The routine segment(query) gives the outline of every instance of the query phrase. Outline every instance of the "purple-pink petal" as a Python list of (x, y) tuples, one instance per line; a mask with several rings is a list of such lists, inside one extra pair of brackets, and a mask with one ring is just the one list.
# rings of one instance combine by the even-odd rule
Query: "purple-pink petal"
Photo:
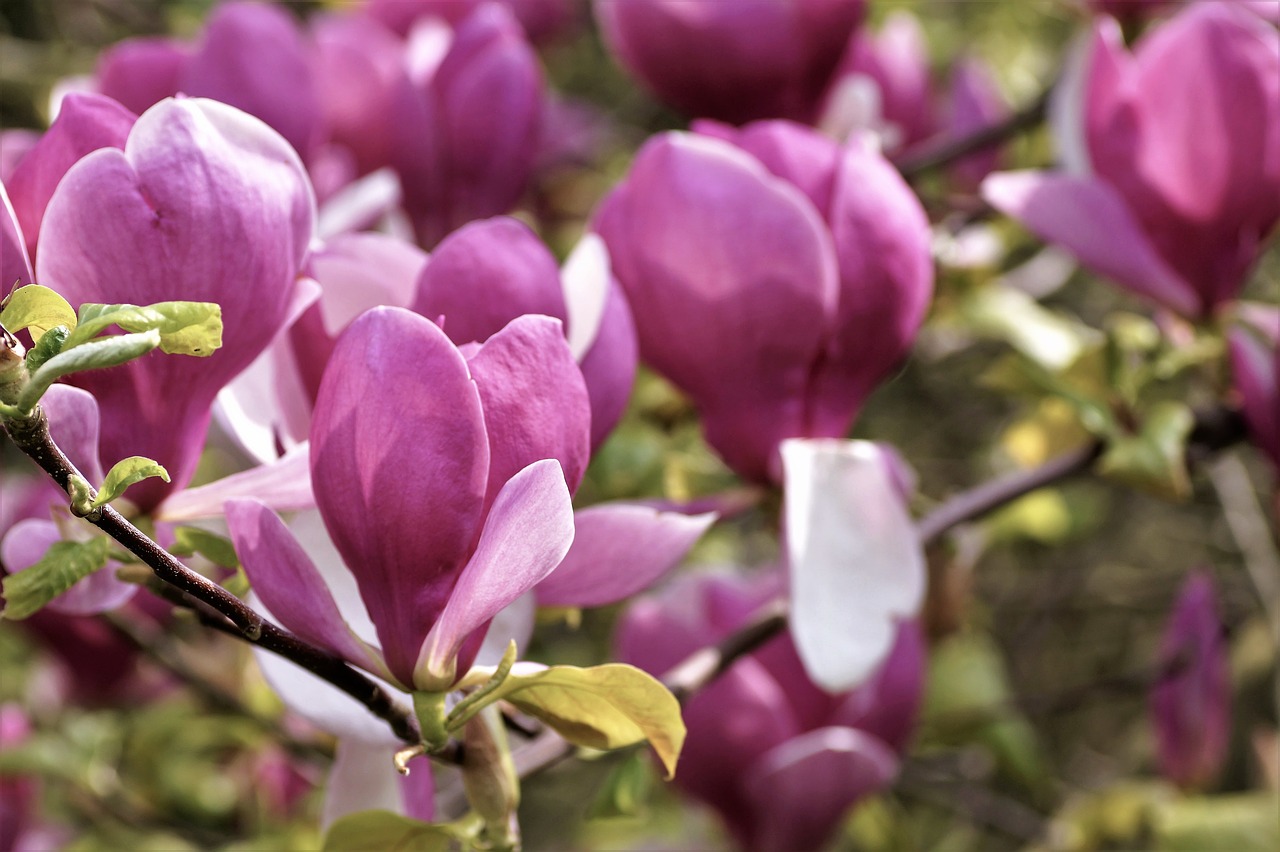
[(427, 636), (414, 670), (413, 685), (427, 689), (444, 689), (469, 667), (470, 661), (456, 659), (467, 640), (497, 614), (553, 571), (568, 551), (574, 538), (574, 522), (571, 501), (559, 463), (550, 458), (531, 464), (510, 479), (495, 498), (474, 553), (459, 577), (445, 607)]
[(1043, 239), (1061, 246), (1073, 254), (1081, 263), (1138, 293), (1187, 314), (1196, 314), (1199, 300), (1191, 286), (1161, 258), (1123, 198), (1109, 185), (1094, 179), (1025, 171), (993, 174), (983, 182), (982, 192), (985, 199), (998, 209), (1016, 219)]
[(0, 181), (0, 292), (8, 293), (10, 287), (33, 283), (34, 277), (21, 227), (18, 222), (6, 189), (4, 183)]
[(558, 459), (570, 491), (576, 491), (589, 462), (590, 408), (581, 372), (572, 358), (559, 321), (545, 316), (527, 315), (513, 320), (468, 357), (468, 367), (480, 393), (490, 453), (486, 507), (510, 478), (531, 463), (541, 459)]
[(545, 606), (594, 607), (617, 602), (646, 589), (675, 566), (716, 519), (714, 514), (691, 516), (669, 512), (661, 512), (646, 506), (619, 503), (594, 506), (575, 513), (576, 532), (572, 548), (554, 573), (537, 586), (538, 603)]
[(459, 570), (479, 535), (489, 466), (489, 448), (480, 396), (461, 354), (436, 325), (408, 310), (388, 307), (373, 309), (356, 320), (338, 341), (319, 392), (311, 433), (312, 478), (318, 506), (331, 536), (358, 583), (392, 674), (410, 684), (420, 645), (448, 599)]
[(182, 89), (181, 79), (192, 53), (191, 47), (178, 40), (160, 37), (145, 37), (125, 40), (105, 50), (100, 56), (96, 70), (97, 85), (100, 93), (117, 101), (132, 112), (139, 114), (165, 98), (178, 94)]

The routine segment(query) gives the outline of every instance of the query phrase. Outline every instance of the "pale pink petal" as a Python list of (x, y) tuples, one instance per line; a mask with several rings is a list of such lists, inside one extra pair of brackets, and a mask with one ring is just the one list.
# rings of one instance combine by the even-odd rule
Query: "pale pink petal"
[(315, 507), (315, 500), (311, 487), (308, 444), (304, 443), (294, 447), (278, 459), (194, 488), (186, 489), (169, 497), (158, 507), (153, 515), (158, 521), (179, 522), (223, 516), (226, 501), (249, 497), (276, 512), (289, 512)]
[(538, 602), (545, 606), (593, 607), (617, 602), (646, 589), (675, 566), (716, 519), (715, 513), (692, 516), (656, 510), (648, 507), (618, 503), (594, 506), (575, 513), (575, 535), (573, 545), (559, 567), (536, 588)]

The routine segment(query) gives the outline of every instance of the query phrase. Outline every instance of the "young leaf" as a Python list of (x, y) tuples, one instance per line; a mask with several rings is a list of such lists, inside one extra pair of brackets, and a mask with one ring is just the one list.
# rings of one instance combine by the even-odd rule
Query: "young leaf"
[(1155, 403), (1145, 414), (1138, 434), (1120, 436), (1111, 442), (1099, 463), (1099, 472), (1121, 483), (1173, 500), (1185, 499), (1190, 495), (1191, 487), (1185, 460), (1187, 442), (1194, 424), (1194, 415), (1184, 404), (1171, 401)]
[(198, 527), (190, 526), (179, 526), (174, 529), (174, 543), (170, 550), (174, 555), (187, 556), (198, 554), (218, 566), (231, 569), (240, 568), (240, 563), (232, 543), (228, 538)]
[(170, 478), (165, 468), (153, 460), (139, 456), (132, 456), (115, 464), (108, 473), (103, 484), (91, 504), (91, 508), (96, 509), (116, 499), (131, 485), (151, 477), (158, 477), (169, 483)]
[(6, 604), (0, 616), (10, 620), (20, 620), (30, 617), (59, 595), (68, 590), (78, 581), (101, 569), (107, 564), (111, 541), (104, 537), (96, 537), (87, 541), (61, 541), (54, 543), (40, 560), (26, 569), (5, 578), (3, 582), (3, 593)]
[(31, 284), (16, 289), (8, 298), (0, 315), (0, 324), (11, 332), (29, 328), (33, 342), (38, 343), (47, 331), (58, 326), (64, 326), (70, 329), (75, 327), (77, 322), (76, 314), (68, 302), (56, 292), (40, 285)]
[(66, 348), (85, 344), (111, 325), (116, 325), (128, 332), (139, 333), (155, 330), (160, 334), (160, 349), (167, 354), (181, 354), (197, 356), (208, 356), (221, 346), (222, 326), (220, 306), (214, 303), (173, 301), (153, 304), (149, 306), (86, 304), (80, 306), (79, 325), (67, 341)]
[(324, 838), (323, 852), (382, 852), (387, 849), (396, 852), (447, 852), (455, 841), (465, 841), (469, 839), (459, 828), (449, 825), (424, 823), (386, 811), (374, 810), (352, 814), (335, 821)]
[(574, 744), (602, 750), (624, 747), (647, 739), (672, 778), (686, 732), (677, 700), (661, 683), (641, 670), (625, 664), (608, 664), (589, 668), (562, 666), (539, 669), (526, 665), (517, 667), (490, 696), (490, 701), (506, 700), (531, 716), (540, 719)]
[(152, 330), (138, 334), (128, 334), (96, 340), (71, 348), (65, 345), (63, 351), (50, 359), (31, 375), (29, 382), (18, 401), (18, 406), (27, 411), (32, 410), (49, 386), (56, 380), (72, 373), (122, 364), (146, 354), (159, 346), (161, 337), (158, 331)]
[(26, 367), (29, 373), (35, 372), (63, 349), (66, 340), (70, 333), (66, 326), (60, 325), (47, 330), (47, 332), (40, 337), (39, 342), (26, 354)]

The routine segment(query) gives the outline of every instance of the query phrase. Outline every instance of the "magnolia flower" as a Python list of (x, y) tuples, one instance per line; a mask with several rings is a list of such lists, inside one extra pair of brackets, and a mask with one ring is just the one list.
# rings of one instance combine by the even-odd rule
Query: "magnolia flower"
[[(280, 136), (253, 117), (218, 102), (195, 99), (166, 100), (148, 110), (128, 129), (120, 147), (103, 143), (95, 127), (117, 132), (129, 113), (100, 96), (71, 96), (47, 136), (23, 158), (13, 179), (23, 195), (13, 197), (18, 222), (38, 222), (34, 276), (74, 305), (90, 302), (148, 304), (170, 300), (210, 301), (220, 304), (224, 329), (222, 348), (203, 359), (155, 353), (121, 367), (76, 375), (75, 382), (91, 391), (103, 410), (101, 456), (107, 465), (132, 455), (148, 456), (166, 466), (173, 480), (170, 486), (154, 479), (131, 488), (129, 498), (144, 512), (190, 479), (203, 444), (213, 400), (222, 387), (250, 364), (285, 322), (314, 226), (314, 201), (306, 174), (296, 154)], [(44, 186), (56, 186), (43, 204)], [(2, 265), (10, 266), (8, 247)]]
[[(401, 33), (407, 33), (418, 19), (425, 17), (438, 17), (454, 25), (488, 0), (369, 0), (362, 10), (366, 15)], [(534, 41), (543, 41), (564, 33), (573, 24), (575, 0), (497, 0), (510, 8), (530, 39)]]
[(780, 480), (778, 444), (788, 437), (844, 437), (864, 399), (906, 354), (933, 292), (928, 223), (921, 206), (895, 170), (880, 155), (855, 141), (842, 147), (814, 131), (788, 122), (762, 122), (737, 130), (721, 125), (701, 125), (699, 133), (666, 133), (644, 145), (625, 180), (604, 201), (595, 222), (634, 314), (642, 359), (691, 397), (701, 413), (707, 441), (738, 474), (757, 481)]
[(864, 0), (761, 0), (749, 3), (726, 3), (721, 0), (687, 0), (675, 3), (658, 0), (595, 0), (594, 11), (607, 44), (620, 63), (665, 102), (689, 114), (738, 123), (767, 118), (812, 119), (819, 100), (850, 35), (864, 15)]
[(1162, 773), (1181, 786), (1202, 787), (1214, 778), (1226, 760), (1231, 728), (1231, 689), (1228, 652), (1211, 579), (1207, 573), (1197, 572), (1188, 577), (1174, 605), (1160, 650), (1161, 673), (1150, 695), (1152, 720), (1157, 736), (1158, 758)]
[(986, 200), (1043, 238), (1071, 251), (1083, 265), (1136, 293), (1187, 317), (1206, 317), (1237, 296), (1268, 235), (1280, 217), (1280, 42), (1273, 29), (1254, 15), (1227, 3), (1197, 3), (1145, 35), (1130, 55), (1114, 20), (1100, 17), (1060, 87), (1054, 115), (1064, 172), (1016, 172), (993, 175), (983, 184)]
[[(923, 685), (924, 642), (918, 627), (908, 622), (898, 630), (892, 652), (864, 685), (839, 695), (825, 692), (807, 679), (789, 635), (780, 636), (741, 660), (685, 705), (685, 721), (689, 732), (675, 784), (716, 810), (743, 849), (786, 850), (821, 848), (851, 804), (890, 785), (898, 771), (899, 759), (911, 735)], [(617, 642), (620, 657), (658, 676), (693, 652), (710, 645), (744, 625), (780, 585), (775, 574), (754, 582), (722, 576), (702, 575), (672, 584), (661, 596), (636, 600), (621, 620)]]

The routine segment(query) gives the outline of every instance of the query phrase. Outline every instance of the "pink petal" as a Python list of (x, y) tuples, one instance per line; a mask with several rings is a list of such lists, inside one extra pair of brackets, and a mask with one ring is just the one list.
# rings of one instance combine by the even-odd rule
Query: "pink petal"
[(1228, 337), (1234, 381), (1243, 403), (1242, 407), (1256, 443), (1280, 469), (1280, 308), (1275, 308), (1257, 318), (1271, 327), (1256, 336), (1251, 329), (1236, 327), (1231, 329)]
[(548, 317), (526, 315), (513, 320), (468, 358), (468, 366), (479, 390), (489, 442), (490, 458), (486, 503), (491, 502), (511, 477), (535, 460), (553, 458), (559, 460), (571, 492), (576, 490), (586, 469), (590, 451), (589, 439), (590, 407), (581, 373), (573, 360), (559, 322)]
[(529, 465), (506, 484), (494, 502), (474, 554), (461, 574), (446, 606), (425, 640), (414, 672), (413, 685), (426, 689), (442, 689), (465, 671), (467, 662), (454, 659), (468, 637), (546, 576), (559, 564), (569, 549), (574, 537), (573, 511), (560, 466), (554, 459), (545, 459)]
[(8, 182), (10, 197), (27, 244), (29, 254), (33, 259), (37, 257), (37, 244), (46, 209), (60, 181), (70, 168), (89, 153), (103, 147), (122, 148), (137, 118), (134, 114), (109, 98), (91, 94), (75, 94), (65, 98), (57, 118), (40, 140), (22, 159)]
[(426, 253), (412, 244), (398, 238), (379, 233), (348, 233), (331, 238), (308, 259), (309, 271), (322, 288), (320, 310), (326, 334), (334, 338), (365, 310), (382, 305), (406, 307), (411, 303), (418, 278), (425, 268), (428, 260)]
[(176, 298), (220, 303), (224, 327), (223, 347), (206, 359), (155, 354), (121, 368), (85, 374), (76, 382), (91, 389), (109, 416), (104, 419), (103, 456), (109, 463), (133, 454), (154, 458), (168, 468), (174, 482), (168, 488), (144, 483), (135, 499), (147, 510), (165, 494), (186, 484), (193, 471), (216, 392), (251, 362), (273, 338), (289, 311), (296, 278), (313, 233), (314, 203), (303, 166), (284, 140), (254, 118), (211, 100), (165, 100), (138, 119), (123, 152), (110, 148), (93, 152), (68, 171), (48, 205), (37, 263), (38, 278), (75, 304), (86, 302), (147, 304)]
[(480, 529), (490, 455), (479, 394), (459, 351), (432, 322), (403, 309), (383, 307), (369, 311), (356, 320), (338, 341), (317, 400), (311, 434), (312, 481), (319, 509), (337, 547), (357, 581), (392, 672), (408, 684), (425, 635), (442, 610)]
[(578, 511), (575, 515), (575, 536), (573, 545), (556, 571), (536, 587), (539, 603), (546, 606), (594, 607), (617, 602), (646, 589), (675, 566), (717, 518), (711, 513), (691, 517), (682, 514), (657, 511), (649, 507), (623, 504), (605, 504)]
[(791, 739), (768, 753), (752, 768), (745, 782), (756, 819), (752, 840), (752, 849), (779, 851), (820, 848), (829, 839), (846, 811), (859, 800), (882, 789), (892, 782), (898, 771), (898, 759), (883, 743), (863, 732), (847, 728), (823, 728)]
[(130, 38), (110, 47), (99, 56), (96, 72), (98, 90), (104, 95), (114, 99), (131, 111), (139, 114), (165, 98), (177, 95), (182, 89), (181, 78), (191, 56), (191, 48), (179, 40), (157, 37)]
[(261, 501), (241, 498), (228, 501), (225, 508), (228, 528), (235, 547), (256, 594), (282, 625), (303, 639), (365, 668), (381, 669), (367, 647), (354, 636), (341, 615), (328, 588), (314, 565), (276, 514)]
[(412, 310), (432, 319), (444, 316), (443, 329), (459, 345), (488, 339), (515, 318), (524, 314), (542, 314), (564, 320), (567, 315), (559, 268), (550, 252), (527, 226), (513, 219), (501, 217), (470, 223), (450, 235), (437, 247), (418, 280)]
[(1188, 315), (1196, 315), (1200, 300), (1188, 283), (1177, 275), (1158, 254), (1123, 199), (1108, 185), (1095, 180), (1028, 171), (993, 174), (983, 182), (982, 193), (987, 201), (1044, 239), (1069, 251), (1085, 266), (1116, 281), (1136, 293)]
[(104, 473), (99, 458), (100, 417), (97, 402), (91, 394), (78, 388), (57, 384), (47, 391), (40, 401), (49, 422), (50, 435), (81, 473), (96, 487), (104, 480)]
[(18, 222), (4, 183), (0, 181), (0, 292), (7, 294), (14, 285), (23, 285), (33, 283), (34, 278), (21, 226)]
[(304, 443), (291, 449), (277, 460), (230, 475), (196, 488), (185, 489), (165, 499), (152, 515), (158, 520), (178, 522), (223, 516), (226, 501), (249, 497), (275, 512), (288, 512), (315, 507), (315, 499), (311, 487), (308, 445)]

